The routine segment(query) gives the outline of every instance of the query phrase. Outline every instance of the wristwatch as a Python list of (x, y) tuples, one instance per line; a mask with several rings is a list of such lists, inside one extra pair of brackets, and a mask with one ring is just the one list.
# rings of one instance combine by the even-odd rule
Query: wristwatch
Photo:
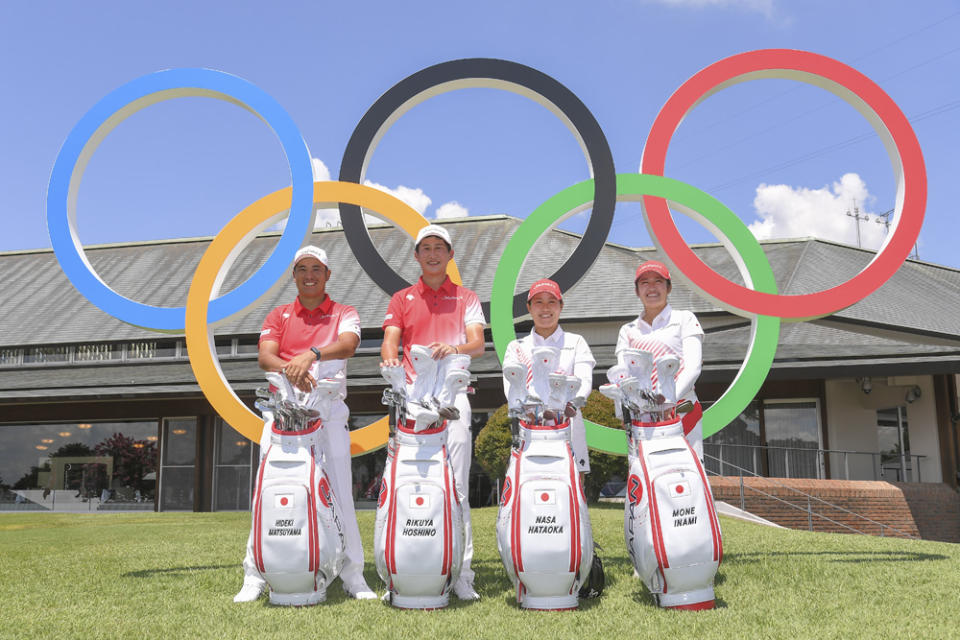
[(311, 347), (310, 349), (314, 354), (317, 361), (321, 360), (321, 350), (316, 347)]

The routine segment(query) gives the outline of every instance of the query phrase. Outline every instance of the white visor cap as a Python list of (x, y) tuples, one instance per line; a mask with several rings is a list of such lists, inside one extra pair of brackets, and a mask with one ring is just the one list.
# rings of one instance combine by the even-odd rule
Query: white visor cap
[(419, 246), (420, 242), (425, 238), (431, 236), (439, 237), (443, 240), (452, 248), (452, 241), (449, 233), (445, 228), (438, 225), (431, 224), (424, 227), (417, 234), (415, 242), (415, 247)]
[(320, 261), (324, 266), (328, 266), (328, 260), (326, 252), (323, 249), (310, 245), (303, 247), (296, 252), (294, 260), (294, 268), (300, 260), (306, 257), (313, 257)]

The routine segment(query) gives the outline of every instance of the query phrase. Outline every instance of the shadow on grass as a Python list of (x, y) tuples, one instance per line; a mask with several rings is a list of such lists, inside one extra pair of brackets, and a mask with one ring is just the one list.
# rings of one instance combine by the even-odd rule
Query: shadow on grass
[(237, 565), (231, 564), (225, 565), (212, 565), (179, 567), (175, 567), (156, 569), (147, 569), (129, 572), (120, 575), (122, 577), (147, 578), (162, 574), (187, 573), (198, 571), (204, 571), (226, 569), (235, 569)]
[(766, 557), (801, 556), (840, 556), (831, 560), (832, 562), (857, 563), (868, 561), (897, 562), (914, 562), (948, 560), (948, 556), (937, 554), (903, 551), (802, 551), (780, 552), (772, 551), (768, 552), (734, 553), (724, 554), (723, 559), (724, 563), (744, 563), (757, 562), (759, 558)]

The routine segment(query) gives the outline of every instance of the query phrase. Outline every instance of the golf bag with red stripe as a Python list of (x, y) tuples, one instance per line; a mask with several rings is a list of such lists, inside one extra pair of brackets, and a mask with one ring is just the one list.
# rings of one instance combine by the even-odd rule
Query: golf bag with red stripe
[(722, 557), (722, 537), (708, 479), (698, 457), (684, 437), (680, 417), (658, 423), (633, 422), (629, 432), (629, 472), (625, 505), (625, 534), (628, 552), (640, 577), (661, 607), (696, 610), (714, 608), (714, 577)]
[(394, 607), (410, 609), (434, 609), (448, 606), (450, 589), (459, 576), (464, 548), (464, 532), (461, 508), (455, 487), (454, 474), (448, 457), (446, 421), (415, 433), (415, 420), (406, 420), (398, 426), (388, 445), (388, 453), (380, 490), (375, 529), (374, 552), (378, 572), (387, 586), (389, 599)]
[(570, 422), (549, 426), (528, 424), (521, 420), (519, 424), (519, 446), (512, 451), (501, 497), (497, 525), (497, 540), (501, 559), (515, 587), (518, 602), (523, 609), (571, 609), (578, 607), (578, 593), (582, 584), (588, 577), (592, 566), (594, 546), (590, 521), (584, 493), (570, 444)]
[(326, 474), (319, 460), (321, 421), (317, 420), (307, 431), (278, 431), (271, 420), (266, 427), (271, 429), (270, 445), (260, 465), (253, 506), (254, 556), (257, 567), (270, 588), (269, 599), (272, 604), (303, 606), (325, 601), (326, 588), (339, 574), (344, 558), (344, 539), (339, 519), (339, 510)]

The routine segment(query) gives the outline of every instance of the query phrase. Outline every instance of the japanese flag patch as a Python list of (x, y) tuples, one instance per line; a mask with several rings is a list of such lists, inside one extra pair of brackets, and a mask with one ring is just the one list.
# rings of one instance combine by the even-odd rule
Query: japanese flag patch
[(534, 491), (534, 504), (539, 505), (552, 505), (556, 504), (556, 493), (555, 489), (538, 489)]

